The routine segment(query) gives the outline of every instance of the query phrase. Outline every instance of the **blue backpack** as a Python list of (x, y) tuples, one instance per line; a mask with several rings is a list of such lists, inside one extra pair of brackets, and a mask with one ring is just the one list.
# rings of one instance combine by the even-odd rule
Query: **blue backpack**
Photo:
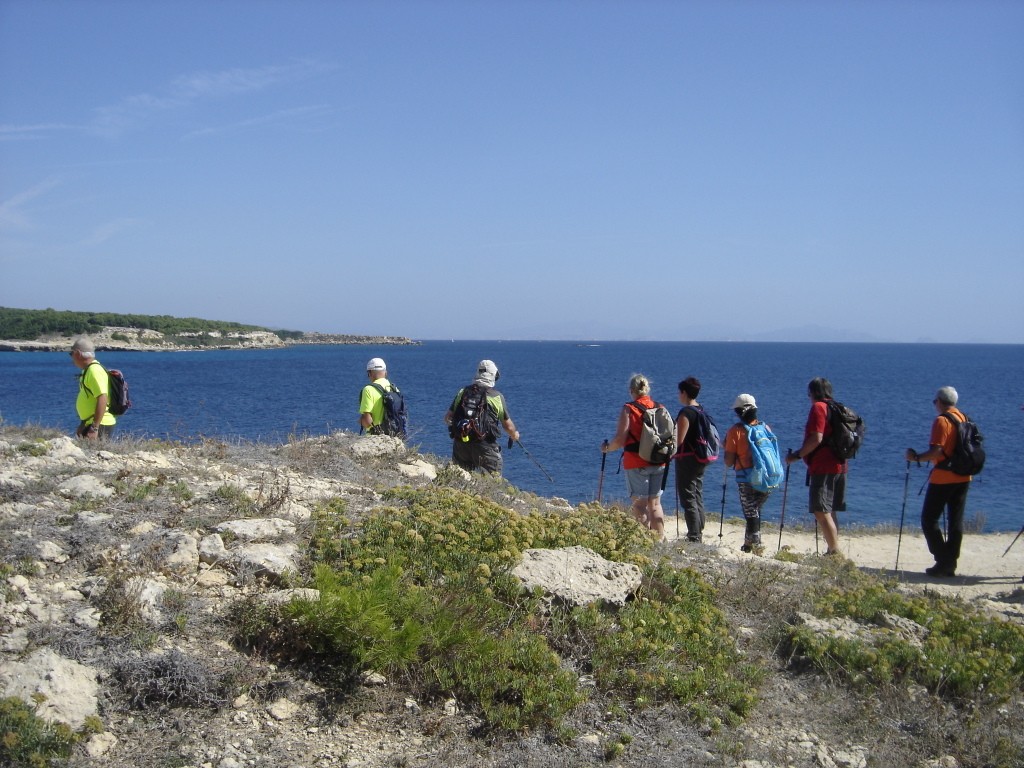
[(751, 447), (753, 466), (737, 473), (737, 479), (742, 482), (748, 482), (755, 491), (769, 492), (779, 487), (784, 477), (784, 470), (779, 451), (777, 438), (766, 425), (761, 423), (754, 425), (744, 425)]

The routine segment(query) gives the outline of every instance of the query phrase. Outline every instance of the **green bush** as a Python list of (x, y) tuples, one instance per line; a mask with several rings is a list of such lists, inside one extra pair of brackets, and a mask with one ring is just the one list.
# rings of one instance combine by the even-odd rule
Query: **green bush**
[(910, 680), (925, 686), (934, 693), (957, 698), (992, 698), (1003, 700), (1024, 687), (1024, 627), (983, 613), (956, 600), (930, 593), (910, 597), (897, 591), (894, 584), (861, 573), (848, 563), (824, 580), (814, 596), (814, 614), (824, 617), (846, 617), (868, 626), (885, 626), (884, 614), (899, 616), (915, 622), (925, 630), (919, 647), (895, 632), (877, 631), (878, 641), (872, 644), (857, 640), (823, 637), (802, 626), (792, 627), (789, 638), (791, 651), (805, 656), (818, 668), (858, 684), (869, 686)]
[[(533, 512), (523, 516), (492, 502), (451, 488), (401, 489), (388, 492), (385, 498), (396, 506), (376, 509), (362, 523), (347, 519), (341, 501), (324, 503), (315, 512), (311, 548), (318, 601), (297, 600), (280, 611), (244, 609), (237, 614), (241, 640), (284, 658), (309, 655), (334, 664), (350, 677), (367, 668), (400, 675), (428, 696), (455, 695), (464, 702), (474, 703), (492, 726), (512, 731), (560, 726), (562, 718), (584, 700), (573, 669), (591, 669), (598, 685), (611, 696), (628, 699), (630, 705), (648, 706), (670, 701), (684, 704), (696, 718), (712, 721), (743, 716), (753, 703), (758, 674), (740, 662), (723, 616), (713, 604), (714, 591), (694, 572), (652, 565), (650, 535), (622, 512), (590, 504), (567, 514)], [(595, 606), (571, 611), (543, 604), (538, 596), (525, 594), (509, 572), (527, 547), (555, 548), (582, 545), (610, 560), (636, 563), (647, 574), (641, 595), (616, 614)]]
[(79, 737), (65, 724), (51, 724), (38, 717), (30, 706), (16, 697), (0, 698), (0, 764), (14, 768), (43, 768), (50, 765), (55, 758), (67, 758)]

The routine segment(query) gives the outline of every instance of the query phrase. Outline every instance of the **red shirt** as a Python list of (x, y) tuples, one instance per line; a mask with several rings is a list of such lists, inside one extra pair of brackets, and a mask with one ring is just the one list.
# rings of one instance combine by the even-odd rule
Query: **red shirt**
[[(625, 406), (628, 414), (628, 433), (630, 440), (626, 445), (635, 445), (639, 443), (642, 426), (642, 416), (637, 413), (631, 402)], [(657, 466), (641, 458), (637, 452), (623, 450), (623, 469), (635, 469), (652, 466)], [(644, 408), (653, 408), (656, 404), (650, 396), (644, 396), (633, 402)]]
[(828, 415), (828, 405), (826, 401), (816, 401), (812, 404), (805, 427), (804, 438), (815, 433), (822, 433), (823, 441), (809, 456), (805, 456), (804, 460), (807, 465), (811, 475), (839, 474), (847, 472), (847, 463), (838, 459), (826, 443), (831, 431)]

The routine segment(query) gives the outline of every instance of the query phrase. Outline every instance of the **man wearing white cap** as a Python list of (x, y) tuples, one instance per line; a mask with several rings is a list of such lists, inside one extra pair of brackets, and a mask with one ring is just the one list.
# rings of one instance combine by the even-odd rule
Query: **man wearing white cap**
[(514, 440), (519, 440), (520, 435), (508, 412), (504, 396), (493, 387), (501, 374), (493, 361), (485, 359), (478, 364), (476, 375), (472, 384), (459, 390), (444, 417), (453, 441), (452, 458), (454, 464), (470, 471), (478, 470), (500, 474), (503, 465), (500, 446), (498, 440), (501, 427)]
[(383, 395), (378, 386), (388, 392), (394, 388), (387, 378), (387, 369), (384, 360), (378, 357), (374, 357), (368, 361), (366, 368), (369, 383), (362, 388), (359, 407), (361, 430), (371, 434), (379, 433), (379, 429), (384, 420), (384, 406)]

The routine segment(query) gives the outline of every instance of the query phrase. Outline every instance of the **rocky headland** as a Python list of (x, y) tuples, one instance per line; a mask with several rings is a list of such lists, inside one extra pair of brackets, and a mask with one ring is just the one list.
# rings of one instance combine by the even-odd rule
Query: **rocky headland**
[[(90, 335), (98, 351), (170, 351), (248, 349), (269, 349), (295, 345), (369, 345), (380, 346), (417, 344), (420, 343), (406, 337), (311, 333), (283, 338), (269, 330), (184, 332), (171, 335), (150, 329), (110, 326)], [(73, 342), (73, 336), (49, 336), (34, 340), (0, 340), (0, 352), (67, 351)]]
[[(80, 735), (61, 765), (153, 768), (470, 766), (713, 766), (821, 768), (1011, 766), (1024, 755), (1024, 702), (1019, 689), (1001, 696), (949, 697), (942, 688), (892, 678), (885, 684), (866, 684), (817, 667), (781, 639), (794, 626), (878, 649), (900, 637), (912, 647), (937, 630), (900, 617), (859, 622), (812, 614), (807, 595), (821, 579), (840, 579), (832, 558), (816, 558), (803, 542), (786, 559), (738, 553), (739, 527), (729, 525), (725, 547), (672, 541), (651, 545), (651, 556), (699, 581), (726, 617), (728, 629), (717, 640), (743, 663), (758, 667), (755, 703), (743, 717), (702, 719), (671, 701), (622, 700), (595, 683), (591, 669), (573, 664), (583, 700), (559, 730), (529, 729), (514, 734), (487, 725), (477, 704), (456, 694), (421, 696), (402, 675), (367, 667), (357, 678), (338, 681), (329, 667), (264, 653), (238, 641), (239, 606), (277, 606), (297, 599), (320, 600), (312, 582), (314, 544), (322, 550), (324, 510), (345, 510), (338, 536), (351, 536), (393, 489), (457, 488), (524, 517), (567, 519), (589, 513), (562, 500), (538, 498), (487, 478), (475, 478), (391, 439), (342, 432), (278, 445), (117, 440), (96, 445), (34, 428), (0, 427), (0, 700), (18, 698), (45, 723), (63, 723)], [(511, 574), (527, 593), (559, 606), (596, 604), (611, 617), (655, 587), (638, 566), (607, 560), (583, 547), (527, 549)], [(999, 588), (972, 595), (969, 609), (1011, 628), (1021, 623), (1021, 591), (1001, 581)], [(934, 595), (929, 584), (890, 584), (889, 589), (915, 600)], [(11, 721), (0, 717), (0, 737), (16, 742)], [(992, 543), (990, 555), (1009, 543), (1005, 536)], [(564, 637), (565, 651), (582, 639)]]

